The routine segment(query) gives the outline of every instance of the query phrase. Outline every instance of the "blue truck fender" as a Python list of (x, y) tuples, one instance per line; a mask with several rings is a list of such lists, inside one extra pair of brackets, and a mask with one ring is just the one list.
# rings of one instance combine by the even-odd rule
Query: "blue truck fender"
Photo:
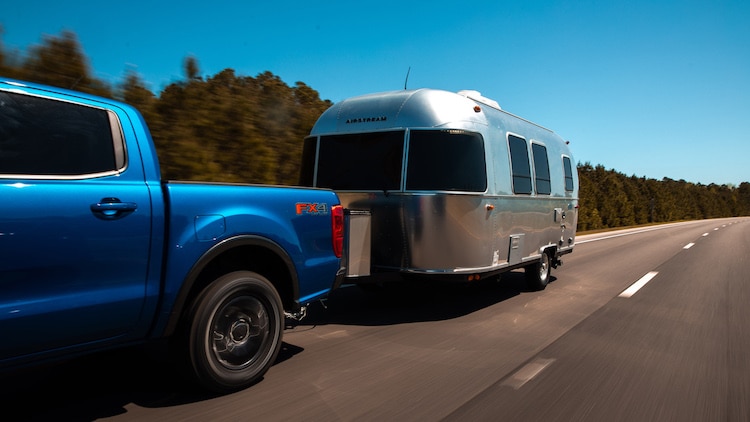
[[(292, 260), (284, 249), (276, 243), (264, 237), (253, 235), (242, 235), (223, 240), (206, 251), (196, 262), (190, 270), (184, 280), (173, 304), (170, 308), (163, 331), (159, 336), (170, 336), (175, 332), (186, 306), (190, 305), (191, 300), (213, 280), (219, 273), (208, 270), (212, 264), (216, 263), (216, 259), (226, 253), (245, 247), (260, 248), (254, 250), (265, 250), (277, 257), (284, 266), (286, 277), (283, 284), (278, 281), (273, 283), (282, 298), (285, 309), (294, 310), (300, 304), (289, 302), (299, 296), (299, 284), (297, 274)], [(155, 332), (160, 333), (162, 329), (157, 326)], [(277, 265), (276, 271), (280, 270)], [(226, 268), (222, 272), (227, 272)]]

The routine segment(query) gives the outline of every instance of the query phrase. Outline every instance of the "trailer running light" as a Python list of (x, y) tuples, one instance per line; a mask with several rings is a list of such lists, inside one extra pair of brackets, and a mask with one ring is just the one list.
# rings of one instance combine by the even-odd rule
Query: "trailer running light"
[(333, 250), (336, 257), (341, 259), (343, 252), (344, 230), (344, 210), (342, 205), (334, 205), (331, 210), (332, 220), (332, 232)]

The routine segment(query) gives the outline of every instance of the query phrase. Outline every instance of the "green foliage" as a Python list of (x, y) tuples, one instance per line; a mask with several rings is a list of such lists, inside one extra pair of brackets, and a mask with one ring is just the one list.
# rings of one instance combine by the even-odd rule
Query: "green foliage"
[(579, 202), (578, 229), (584, 231), (663, 222), (750, 215), (750, 183), (744, 182), (737, 188), (729, 185), (704, 185), (666, 178), (660, 181), (634, 176), (629, 177), (614, 170), (606, 170), (600, 165), (594, 166), (587, 163), (578, 165), (579, 183)]
[(278, 77), (267, 71), (256, 78), (236, 76), (232, 69), (226, 69), (216, 75), (205, 79), (194, 77), (183, 83), (172, 84), (163, 91), (159, 99), (139, 107), (149, 123), (160, 157), (164, 177), (174, 179), (273, 184), (294, 184), (298, 181), (301, 156), (302, 140), (309, 132), (316, 119), (332, 103), (319, 99), (318, 93), (300, 82), (293, 88), (288, 86)]
[(50, 36), (45, 36), (43, 44), (32, 47), (29, 55), (25, 60), (20, 71), (26, 80), (80, 91), (101, 96), (111, 96), (111, 90), (107, 84), (93, 78), (87, 61), (81, 50), (77, 37), (72, 32), (64, 31), (60, 37)]
[[(318, 92), (300, 81), (291, 87), (269, 71), (254, 77), (239, 76), (231, 69), (226, 69), (213, 76), (202, 78), (197, 58), (187, 57), (184, 62), (185, 81), (168, 85), (158, 97), (148, 89), (137, 73), (131, 70), (126, 72), (122, 86), (113, 89), (105, 82), (94, 78), (75, 35), (64, 31), (59, 37), (45, 36), (41, 45), (32, 47), (27, 57), (5, 50), (0, 39), (0, 75), (72, 89), (121, 100), (137, 107), (148, 124), (159, 155), (163, 176), (168, 179), (275, 184), (296, 184), (298, 179), (302, 142), (322, 112), (333, 104), (320, 98)], [(739, 187), (695, 184), (666, 178), (660, 181), (623, 174), (587, 163), (578, 165), (580, 185), (580, 202), (578, 228), (583, 231), (659, 222), (744, 215), (750, 215), (750, 183), (742, 183)]]
[(80, 91), (124, 101), (138, 108), (148, 124), (159, 154), (163, 177), (171, 179), (273, 184), (297, 184), (301, 155), (302, 139), (307, 135), (318, 116), (333, 104), (319, 98), (318, 92), (299, 81), (293, 88), (287, 85), (277, 76), (267, 71), (254, 78), (235, 75), (233, 69), (227, 69), (211, 77), (202, 78), (197, 58), (187, 57), (183, 63), (186, 81), (168, 85), (158, 97), (148, 90), (139, 75), (130, 69), (125, 73), (123, 85), (114, 90), (106, 83), (94, 78), (75, 34), (66, 31), (59, 36), (45, 36), (41, 44), (32, 47), (27, 57), (17, 59), (0, 45), (0, 75)]

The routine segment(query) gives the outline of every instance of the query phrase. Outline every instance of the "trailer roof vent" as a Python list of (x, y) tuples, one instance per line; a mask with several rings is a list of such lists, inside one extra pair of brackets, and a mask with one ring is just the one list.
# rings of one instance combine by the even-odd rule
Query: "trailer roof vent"
[(475, 90), (460, 90), (458, 94), (476, 101), (494, 108), (501, 110), (501, 108), (498, 102), (494, 100), (482, 96), (480, 92)]

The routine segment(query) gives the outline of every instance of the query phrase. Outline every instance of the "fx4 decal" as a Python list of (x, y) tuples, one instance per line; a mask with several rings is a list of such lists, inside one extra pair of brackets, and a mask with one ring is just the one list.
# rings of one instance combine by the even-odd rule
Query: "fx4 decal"
[(328, 214), (329, 210), (328, 204), (324, 203), (296, 203), (296, 214), (309, 214), (324, 215)]

